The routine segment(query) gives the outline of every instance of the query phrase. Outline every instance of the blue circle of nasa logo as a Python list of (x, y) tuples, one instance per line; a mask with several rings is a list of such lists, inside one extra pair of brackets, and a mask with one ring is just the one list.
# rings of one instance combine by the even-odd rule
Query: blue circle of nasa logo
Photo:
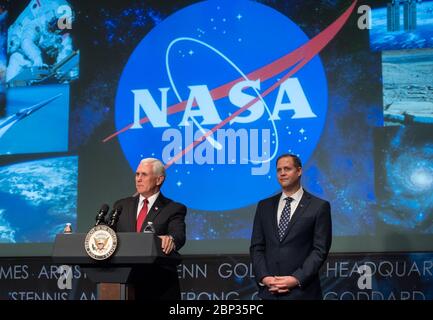
[(249, 1), (209, 1), (192, 5), (175, 13), (154, 28), (136, 47), (124, 69), (119, 83), (116, 99), (115, 124), (122, 149), (133, 171), (142, 157), (160, 158), (166, 165), (168, 175), (162, 191), (169, 197), (178, 199), (197, 210), (232, 210), (254, 204), (260, 199), (270, 196), (280, 189), (275, 177), (276, 158), (283, 153), (297, 153), (305, 163), (309, 159), (317, 144), (324, 126), (327, 108), (327, 82), (320, 58), (316, 56), (300, 67), (303, 58), (296, 49), (310, 41), (300, 28), (287, 17), (269, 7)]

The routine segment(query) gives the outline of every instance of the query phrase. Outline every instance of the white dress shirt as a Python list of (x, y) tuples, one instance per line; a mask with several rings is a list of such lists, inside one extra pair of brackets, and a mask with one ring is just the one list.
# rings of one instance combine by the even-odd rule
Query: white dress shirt
[(287, 197), (291, 197), (293, 200), (291, 203), (290, 220), (289, 218), (289, 222), (293, 215), (296, 209), (299, 204), (304, 192), (301, 186), (300, 189), (293, 194), (291, 195), (287, 195), (283, 192), (280, 198), (278, 206), (277, 217), (277, 224), (278, 226), (282, 213), (282, 212), (286, 203), (286, 200), (283, 200)]
[[(161, 192), (158, 192), (147, 198), (148, 202), (147, 209), (147, 215), (155, 202), (160, 193)], [(138, 216), (144, 204), (144, 199), (146, 199), (145, 197), (140, 194), (139, 198), (139, 202), (136, 214), (136, 219), (138, 219)]]

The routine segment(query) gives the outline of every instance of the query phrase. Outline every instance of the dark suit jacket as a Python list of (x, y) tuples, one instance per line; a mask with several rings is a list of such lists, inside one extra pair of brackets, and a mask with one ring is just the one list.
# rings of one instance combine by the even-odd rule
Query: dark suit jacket
[[(171, 300), (180, 299), (180, 290), (178, 277), (176, 267), (171, 265), (163, 266), (157, 265), (153, 265), (142, 268), (133, 273), (132, 282), (135, 286), (135, 292), (136, 300)], [(173, 201), (165, 197), (160, 193), (150, 210), (143, 224), (143, 230), (148, 221), (152, 221), (154, 226), (156, 235), (169, 235), (173, 236), (177, 252), (185, 243), (186, 237), (185, 217), (187, 210), (184, 205)], [(112, 206), (115, 207), (121, 204), (123, 208), (116, 229), (117, 232), (136, 232), (136, 218), (139, 199), (139, 195), (119, 200)]]
[(313, 196), (304, 190), (301, 200), (289, 223), (285, 236), (281, 242), (278, 237), (277, 215), (278, 205), (281, 193), (259, 202), (256, 211), (252, 235), (250, 250), (254, 273), (258, 283), (266, 276), (285, 276), (292, 275), (300, 281), (301, 287), (291, 289), (289, 293), (272, 295), (265, 286), (259, 286), (259, 296), (263, 299), (322, 299), (322, 295), (318, 273), (320, 268), (326, 260), (331, 245), (332, 235), (332, 228), (329, 202)]

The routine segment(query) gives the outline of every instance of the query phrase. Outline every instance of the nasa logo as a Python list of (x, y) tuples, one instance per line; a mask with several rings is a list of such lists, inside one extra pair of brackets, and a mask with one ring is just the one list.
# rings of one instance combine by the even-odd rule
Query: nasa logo
[[(162, 159), (169, 171), (169, 177), (164, 184), (164, 191), (168, 196), (185, 201), (188, 207), (201, 210), (230, 210), (247, 206), (278, 191), (279, 187), (273, 173), (277, 156), (283, 153), (299, 154), (305, 163), (314, 151), (324, 126), (327, 109), (327, 82), (323, 66), (317, 54), (339, 31), (335, 28), (313, 43), (296, 24), (280, 13), (264, 5), (248, 1), (229, 1), (223, 0), (197, 3), (177, 12), (155, 27), (136, 47), (123, 71), (117, 90), (115, 116), (116, 133), (107, 139), (117, 135), (124, 153), (133, 171), (141, 158), (150, 156)], [(346, 22), (341, 19), (338, 29)]]

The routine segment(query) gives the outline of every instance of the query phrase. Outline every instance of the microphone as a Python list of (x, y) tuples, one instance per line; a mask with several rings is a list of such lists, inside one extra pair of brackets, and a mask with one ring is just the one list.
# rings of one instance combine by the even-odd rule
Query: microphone
[(116, 229), (118, 220), (123, 208), (122, 205), (118, 205), (111, 214), (110, 220), (108, 224), (108, 226), (114, 230)]
[(103, 204), (100, 209), (96, 217), (96, 221), (95, 226), (100, 225), (98, 224), (104, 223), (105, 225), (105, 217), (109, 210), (109, 206), (107, 204)]

